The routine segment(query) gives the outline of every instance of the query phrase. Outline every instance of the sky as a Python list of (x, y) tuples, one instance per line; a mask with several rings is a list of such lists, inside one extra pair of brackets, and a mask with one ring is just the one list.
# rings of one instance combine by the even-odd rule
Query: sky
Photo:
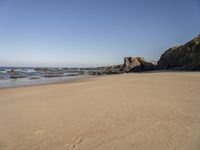
[(148, 60), (158, 60), (161, 54), (167, 49), (173, 46), (183, 44), (200, 34), (200, 0), (0, 0), (0, 66), (19, 66), (24, 67), (28, 66), (35, 67), (89, 67), (118, 64), (123, 63), (123, 58), (127, 56), (141, 56)]

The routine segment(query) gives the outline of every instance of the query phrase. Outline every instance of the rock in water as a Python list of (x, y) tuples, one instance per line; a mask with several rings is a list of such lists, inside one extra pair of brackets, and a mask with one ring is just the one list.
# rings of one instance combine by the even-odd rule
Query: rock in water
[(121, 73), (120, 70), (122, 66), (123, 65), (112, 65), (114, 66), (109, 66), (105, 67), (105, 74), (120, 74)]
[(200, 35), (197, 37), (185, 44), (180, 46), (176, 46), (169, 49), (164, 52), (161, 57), (159, 61), (158, 60), (158, 65), (160, 69), (170, 69), (195, 70), (200, 70)]

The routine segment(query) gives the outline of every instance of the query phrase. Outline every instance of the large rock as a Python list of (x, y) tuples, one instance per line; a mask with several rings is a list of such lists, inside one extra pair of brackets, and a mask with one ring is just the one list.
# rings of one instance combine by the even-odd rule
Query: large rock
[(125, 57), (124, 59), (124, 63), (121, 69), (122, 72), (128, 72), (134, 69), (140, 69), (141, 64), (144, 60), (144, 58), (140, 57)]
[(121, 72), (136, 72), (147, 71), (154, 70), (156, 69), (156, 65), (154, 63), (148, 62), (145, 61), (144, 58), (140, 57), (125, 57), (124, 59), (124, 63), (121, 69)]
[(159, 61), (158, 60), (158, 65), (160, 69), (171, 69), (196, 70), (200, 70), (200, 34), (199, 36), (195, 38), (189, 42), (185, 44), (180, 46), (176, 46), (169, 49), (164, 52), (161, 57)]

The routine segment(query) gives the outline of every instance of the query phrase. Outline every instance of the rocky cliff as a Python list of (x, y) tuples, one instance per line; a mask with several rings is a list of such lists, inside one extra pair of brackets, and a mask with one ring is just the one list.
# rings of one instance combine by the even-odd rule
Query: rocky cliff
[(185, 44), (180, 46), (176, 46), (169, 49), (164, 52), (160, 58), (159, 62), (158, 60), (158, 65), (160, 69), (170, 69), (189, 70), (200, 70), (200, 35), (197, 37)]
[(96, 68), (99, 71), (93, 71), (89, 73), (94, 75), (111, 74), (115, 74), (133, 72), (138, 72), (156, 70), (164, 70), (168, 69), (179, 70), (200, 70), (200, 35), (197, 37), (185, 44), (180, 46), (176, 46), (169, 49), (164, 52), (160, 58), (158, 62), (154, 61), (149, 62), (145, 61), (143, 57), (125, 57), (124, 59), (124, 63), (121, 65), (108, 66), (104, 67), (100, 67), (101, 69)]

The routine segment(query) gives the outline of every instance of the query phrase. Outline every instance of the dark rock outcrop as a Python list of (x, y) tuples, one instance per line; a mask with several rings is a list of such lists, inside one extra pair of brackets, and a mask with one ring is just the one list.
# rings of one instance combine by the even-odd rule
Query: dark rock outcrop
[(140, 57), (125, 57), (124, 59), (124, 63), (121, 69), (119, 70), (122, 72), (134, 72), (149, 71), (154, 70), (156, 69), (156, 65), (153, 63), (145, 61), (144, 58)]
[(108, 74), (106, 75), (113, 74), (118, 74), (122, 73), (120, 70), (122, 66), (123, 65), (112, 65), (114, 66), (110, 66), (98, 67), (94, 69), (96, 70), (90, 71), (87, 73), (90, 75), (103, 75)]
[(180, 46), (176, 46), (165, 51), (160, 58), (159, 62), (158, 60), (158, 65), (160, 69), (168, 69), (187, 70), (200, 70), (200, 34), (199, 36), (195, 38), (189, 42), (185, 44)]
[(12, 69), (11, 70), (7, 72), (7, 73), (11, 79), (25, 78), (26, 78), (26, 75), (24, 73), (17, 71), (16, 71)]
[(105, 74), (117, 74), (121, 73), (120, 69), (122, 68), (122, 65), (112, 65), (114, 66), (109, 66), (105, 67)]

